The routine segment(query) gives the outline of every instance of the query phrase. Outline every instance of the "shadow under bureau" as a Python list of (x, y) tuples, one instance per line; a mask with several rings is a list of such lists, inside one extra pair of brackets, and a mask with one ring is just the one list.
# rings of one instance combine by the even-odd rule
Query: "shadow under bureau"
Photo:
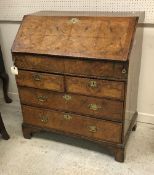
[(58, 16), (28, 15), (23, 18), (22, 23), (18, 32), (12, 48), (12, 53), (15, 64), (19, 72), (16, 77), (23, 116), (23, 134), (25, 138), (31, 138), (32, 134), (42, 130), (55, 132), (86, 139), (93, 141), (98, 142), (110, 147), (114, 150), (116, 160), (122, 162), (124, 161), (125, 148), (128, 137), (131, 130), (135, 130), (137, 113), (136, 108), (140, 59), (140, 51), (141, 43), (137, 37), (136, 29), (138, 17), (118, 17)]

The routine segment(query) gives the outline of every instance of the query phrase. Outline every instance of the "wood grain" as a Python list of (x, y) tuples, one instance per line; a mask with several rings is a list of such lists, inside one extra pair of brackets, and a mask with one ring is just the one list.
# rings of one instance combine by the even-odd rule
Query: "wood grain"
[[(25, 123), (31, 124), (35, 126), (38, 126), (46, 128), (50, 128), (62, 131), (81, 135), (86, 136), (92, 138), (120, 143), (121, 141), (121, 133), (122, 125), (118, 123), (111, 122), (100, 120), (74, 114), (70, 113), (58, 112), (59, 111), (48, 110), (25, 106), (26, 105), (22, 105), (23, 117)], [(68, 118), (67, 120), (66, 116), (70, 116), (69, 120)], [(47, 120), (43, 121), (43, 118)]]
[[(98, 98), (82, 96), (82, 95), (69, 94), (62, 93), (58, 93), (50, 91), (37, 89), (22, 87), (17, 87), (19, 88), (19, 92), (21, 103), (23, 104), (35, 106), (45, 108), (55, 109), (64, 111), (73, 112), (84, 115), (89, 115), (92, 117), (103, 118), (109, 120), (120, 121), (122, 120), (123, 108), (123, 102)], [(38, 97), (44, 97), (44, 101), (39, 101)], [(92, 109), (92, 105), (96, 106), (97, 109)], [(65, 95), (67, 98), (67, 94), (69, 98), (68, 100), (65, 99)]]
[(65, 68), (63, 59), (58, 59), (46, 56), (40, 55), (21, 54), (17, 53), (19, 54), (13, 54), (13, 57), (15, 64), (18, 68), (19, 69), (30, 70), (34, 71), (38, 71), (52, 73), (59, 72), (63, 73)]
[[(126, 62), (120, 62), (102, 61), (95, 60), (77, 59), (66, 59), (64, 60), (65, 66), (65, 73), (67, 73), (75, 75), (84, 75), (89, 77), (94, 76), (98, 78), (115, 79), (127, 79), (127, 67), (128, 63)], [(126, 73), (125, 74), (123, 73), (122, 72), (123, 69), (126, 69)]]
[[(76, 58), (69, 59), (66, 57), (56, 57), (39, 55), (21, 54), (17, 53), (19, 54), (13, 54), (13, 57), (15, 61), (15, 65), (20, 69), (28, 70), (45, 72), (52, 73), (59, 73), (75, 75), (79, 76), (96, 77), (105, 78), (125, 80), (127, 79), (127, 75), (128, 63), (126, 62), (119, 62), (103, 61), (93, 60), (79, 59), (74, 59)], [(123, 73), (123, 69), (125, 69), (127, 73)]]
[(86, 95), (100, 97), (104, 97), (111, 98), (115, 99), (124, 100), (124, 83), (122, 82), (114, 81), (100, 80), (94, 79), (82, 78), (66, 76), (66, 91), (69, 93), (73, 93)]
[[(131, 39), (136, 25), (137, 17), (124, 17), (126, 18), (118, 17), (67, 17), (59, 16), (55, 17), (49, 16), (34, 16), (28, 15), (24, 17), (24, 18), (17, 36), (12, 48), (12, 52), (33, 53), (39, 54), (58, 55), (76, 57), (95, 58), (99, 59), (127, 61), (129, 53), (129, 48), (131, 44)], [(72, 22), (72, 19), (77, 19), (77, 22)]]
[(21, 86), (32, 87), (42, 89), (52, 90), (55, 91), (64, 92), (64, 78), (63, 76), (51, 74), (43, 73), (28, 71), (19, 70), (18, 73), (18, 75), (16, 77), (17, 85)]

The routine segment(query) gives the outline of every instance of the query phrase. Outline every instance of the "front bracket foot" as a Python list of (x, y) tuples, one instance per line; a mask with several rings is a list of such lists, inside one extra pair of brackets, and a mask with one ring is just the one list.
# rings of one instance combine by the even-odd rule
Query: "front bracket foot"
[(124, 162), (125, 158), (125, 149), (123, 148), (115, 148), (115, 160), (119, 162)]

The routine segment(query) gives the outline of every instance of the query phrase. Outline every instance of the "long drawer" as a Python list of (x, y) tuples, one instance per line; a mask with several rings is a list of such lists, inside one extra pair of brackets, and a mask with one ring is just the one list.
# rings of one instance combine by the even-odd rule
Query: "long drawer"
[(123, 107), (123, 102), (114, 100), (110, 100), (101, 98), (89, 97), (80, 95), (72, 94), (59, 93), (51, 91), (36, 89), (23, 87), (19, 87), (18, 86), (21, 103), (24, 104), (41, 107), (46, 108), (61, 110), (65, 111), (72, 112), (84, 115), (89, 115), (93, 117), (108, 119), (109, 120), (122, 121)]
[(116, 98), (114, 99), (124, 100), (124, 82), (113, 81), (103, 80), (92, 79), (86, 78), (82, 78), (76, 77), (66, 76), (66, 88), (67, 92), (71, 93), (75, 93), (80, 94), (92, 96), (101, 97)]
[(37, 88), (51, 90), (62, 92), (64, 92), (64, 76), (57, 75), (44, 73), (40, 73), (36, 72), (28, 71), (19, 70), (19, 72), (16, 78), (17, 85), (22, 86), (32, 87)]
[(15, 65), (20, 69), (31, 70), (53, 73), (61, 73), (77, 75), (100, 77), (122, 79), (127, 79), (127, 71), (128, 67), (127, 66), (127, 62), (113, 62), (109, 61), (91, 60), (74, 59), (62, 57), (56, 57), (35, 55), (25, 54), (14, 54), (13, 57), (15, 61)]
[(22, 109), (24, 122), (32, 125), (39, 126), (44, 128), (48, 128), (79, 135), (93, 139), (99, 140), (103, 140), (113, 142), (120, 143), (121, 141), (121, 136), (122, 124), (121, 124), (114, 122), (103, 121), (103, 120), (91, 118), (74, 114), (67, 113), (50, 110), (41, 109), (22, 105)]

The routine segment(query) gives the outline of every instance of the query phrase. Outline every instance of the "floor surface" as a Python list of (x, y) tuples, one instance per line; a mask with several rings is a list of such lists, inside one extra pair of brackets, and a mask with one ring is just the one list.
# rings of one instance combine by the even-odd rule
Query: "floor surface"
[(58, 135), (51, 133), (45, 133), (35, 134), (33, 138), (29, 140), (23, 138), (21, 129), (22, 117), (20, 108), (18, 103), (6, 104), (1, 100), (0, 105), (0, 110), (8, 132), (11, 138), (7, 141), (0, 139), (0, 175), (154, 175), (154, 125), (148, 124), (139, 123), (136, 132), (132, 132), (128, 144), (126, 155), (126, 159), (124, 163), (119, 163), (114, 160), (114, 158), (106, 149), (99, 145), (91, 142), (67, 137)]

